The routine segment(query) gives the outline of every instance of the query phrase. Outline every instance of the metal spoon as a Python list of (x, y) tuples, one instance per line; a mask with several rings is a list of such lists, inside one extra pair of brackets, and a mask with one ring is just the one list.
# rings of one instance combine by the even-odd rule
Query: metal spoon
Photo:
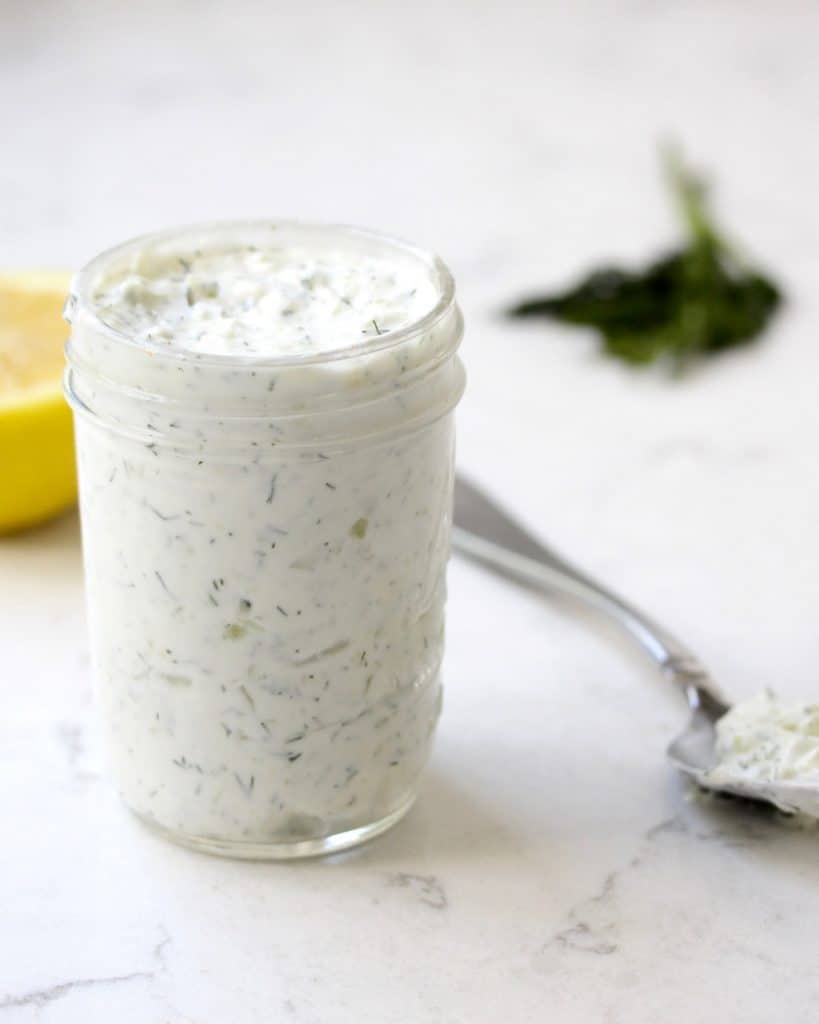
[(799, 811), (819, 817), (819, 788), (794, 783), (735, 780), (714, 782), (709, 773), (717, 763), (715, 722), (731, 708), (697, 658), (667, 630), (620, 597), (587, 576), (526, 531), (478, 488), (458, 475), (455, 484), (453, 547), (464, 555), (508, 577), (547, 592), (560, 592), (604, 613), (637, 641), (669, 680), (684, 694), (691, 712), (687, 728), (668, 746), (667, 755), (673, 764), (705, 788), (767, 802), (786, 812)]

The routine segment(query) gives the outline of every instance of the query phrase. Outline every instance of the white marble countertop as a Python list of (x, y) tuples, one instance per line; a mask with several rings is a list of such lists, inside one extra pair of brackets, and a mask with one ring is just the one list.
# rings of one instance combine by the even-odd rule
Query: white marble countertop
[[(150, 3), (5, 4), (0, 39), (0, 234), (4, 262), (76, 266), (112, 242), (167, 223), (264, 213), (359, 222), (409, 236), (445, 255), (456, 273), (468, 322), (469, 390), (460, 414), (460, 462), (555, 544), (673, 626), (700, 653), (728, 692), (743, 696), (769, 684), (794, 697), (819, 693), (819, 401), (819, 204), (819, 66), (815, 58), (819, 9), (800, 2), (506, 4)], [(686, 716), (681, 702), (611, 630), (453, 560), (445, 715), (420, 803), (393, 832), (360, 850), (328, 860), (286, 865), (228, 862), (192, 854), (151, 836), (122, 809), (105, 781), (95, 739), (76, 518), (0, 543), (0, 810), (0, 1021), (357, 1024), (475, 1024), (553, 1020), (568, 1024), (811, 1021), (819, 1012), (819, 834), (728, 801), (696, 799), (663, 760), (664, 747)], [(530, 286), (563, 281), (601, 255), (637, 258), (670, 238), (671, 224), (658, 183), (654, 144), (659, 135), (675, 134), (720, 178), (720, 210), (739, 235), (781, 272), (792, 300), (769, 340), (676, 382), (600, 360), (591, 341), (550, 328), (504, 324), (496, 309)]]

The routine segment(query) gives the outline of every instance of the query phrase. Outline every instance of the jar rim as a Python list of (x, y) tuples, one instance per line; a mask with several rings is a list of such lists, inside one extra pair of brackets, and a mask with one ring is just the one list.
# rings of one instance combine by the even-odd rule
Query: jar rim
[[(341, 223), (314, 222), (296, 219), (262, 218), (198, 222), (142, 234), (103, 251), (74, 275), (64, 313), (65, 318), (73, 327), (81, 318), (84, 325), (122, 345), (176, 362), (191, 362), (218, 367), (278, 368), (304, 366), (335, 362), (387, 351), (429, 331), (448, 314), (455, 301), (455, 284), (450, 270), (439, 256), (402, 238), (378, 231)], [(423, 315), (381, 337), (318, 352), (273, 355), (254, 353), (217, 353), (175, 349), (157, 342), (138, 341), (125, 332), (114, 327), (101, 317), (89, 294), (93, 283), (108, 263), (151, 244), (158, 244), (199, 232), (204, 234), (223, 232), (227, 235), (270, 227), (289, 231), (321, 232), (337, 238), (367, 242), (395, 250), (424, 263), (439, 291), (437, 302)]]

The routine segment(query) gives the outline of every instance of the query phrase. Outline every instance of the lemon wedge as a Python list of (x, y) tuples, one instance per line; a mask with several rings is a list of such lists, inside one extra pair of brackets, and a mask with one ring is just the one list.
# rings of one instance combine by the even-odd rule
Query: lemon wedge
[(73, 505), (77, 492), (71, 413), (62, 395), (63, 347), (68, 331), (61, 313), (71, 278), (67, 272), (37, 272), (0, 273), (0, 532), (10, 532), (45, 520)]

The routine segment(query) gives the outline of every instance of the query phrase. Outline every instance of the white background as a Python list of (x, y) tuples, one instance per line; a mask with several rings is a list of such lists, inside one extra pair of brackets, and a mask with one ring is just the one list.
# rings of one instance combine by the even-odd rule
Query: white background
[[(810, 3), (223, 3), (0, 3), (0, 260), (10, 266), (78, 266), (111, 243), (175, 222), (262, 215), (348, 221), (401, 234), (441, 253), (454, 269), (467, 322), (469, 389), (460, 411), (460, 463), (559, 548), (654, 612), (700, 652), (726, 691), (740, 697), (769, 684), (795, 697), (819, 693), (819, 554), (818, 251), (819, 8)], [(162, 844), (132, 822), (103, 781), (94, 735), (76, 520), (72, 517), (29, 535), (0, 541), (0, 813), (0, 1021), (395, 1022), (466, 1024), (544, 1020), (625, 1024), (815, 1019), (819, 1002), (819, 837), (733, 803), (696, 801), (663, 761), (663, 748), (686, 717), (681, 702), (608, 628), (452, 562), (447, 705), (424, 795), (414, 812), (388, 837), (334, 862), (255, 866), (209, 860)], [(659, 139), (676, 138), (717, 183), (715, 201), (723, 222), (783, 279), (790, 301), (767, 340), (677, 380), (602, 360), (592, 338), (543, 325), (505, 322), (502, 307), (528, 290), (561, 284), (600, 259), (639, 260), (674, 240), (675, 226), (658, 175)]]

